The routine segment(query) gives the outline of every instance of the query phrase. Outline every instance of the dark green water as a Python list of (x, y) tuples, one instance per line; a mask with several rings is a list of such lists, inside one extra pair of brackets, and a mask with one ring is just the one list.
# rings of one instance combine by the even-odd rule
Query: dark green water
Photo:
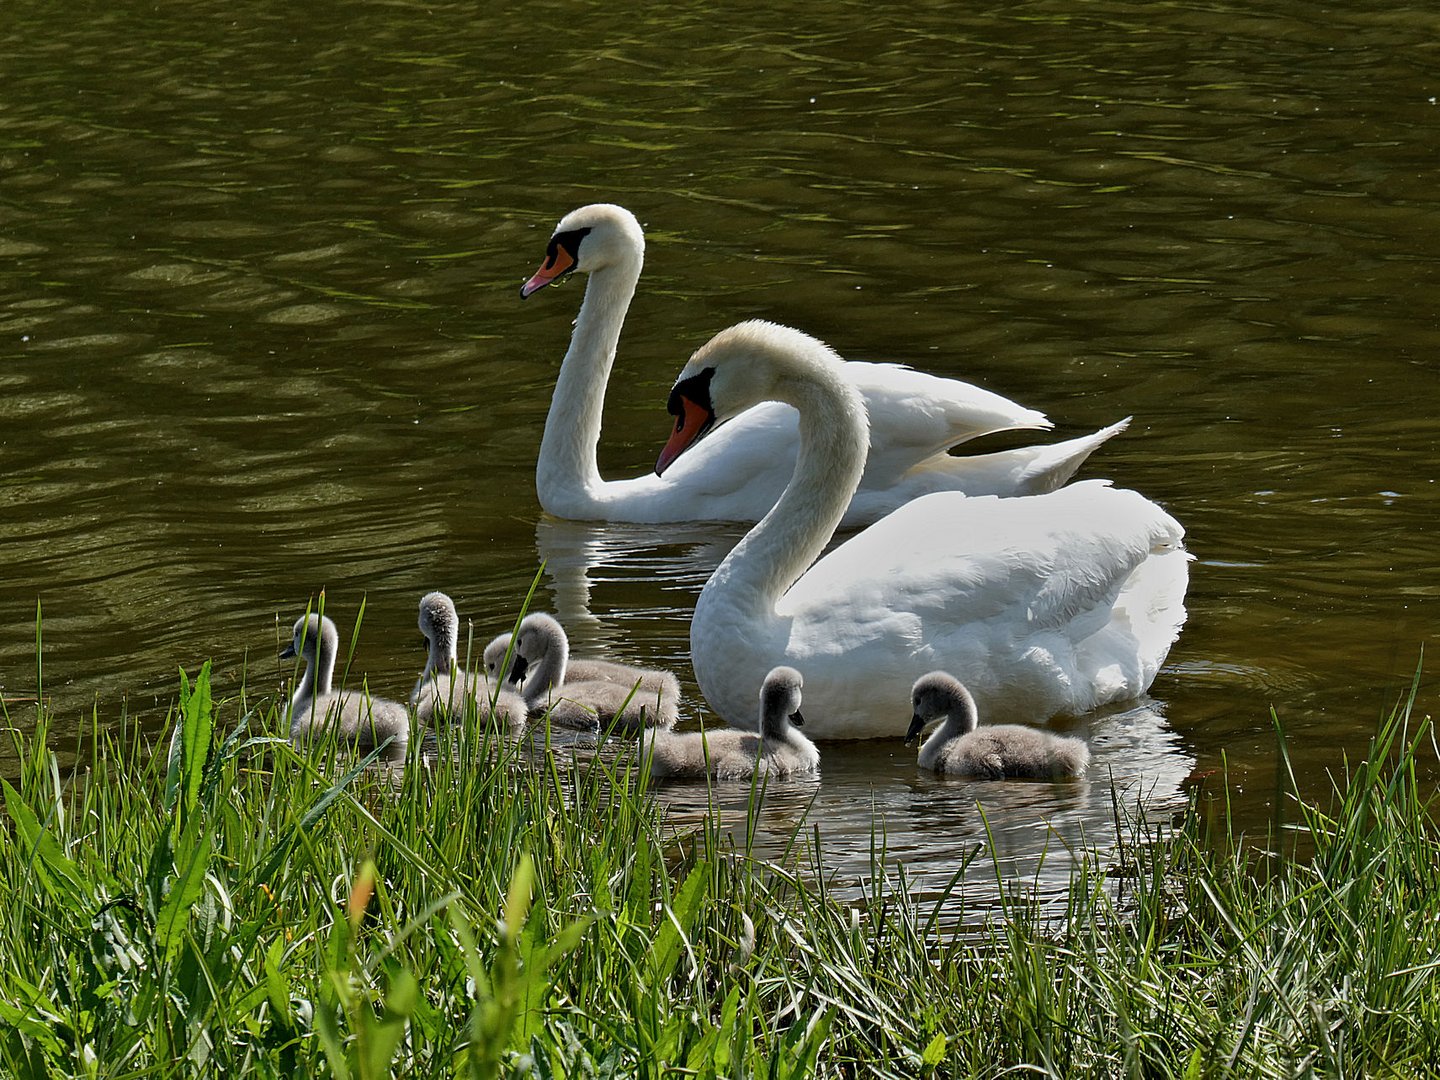
[(1087, 723), (1097, 758), (1088, 785), (977, 787), (922, 778), (897, 744), (827, 750), (823, 780), (774, 798), (771, 824), (782, 833), (811, 796), (837, 862), (866, 862), (872, 806), (884, 814), (897, 855), (938, 870), (978, 834), (977, 793), (1018, 866), (1035, 855), (1048, 817), (1067, 838), (1105, 833), (1111, 780), (1171, 807), (1186, 774), (1228, 763), (1248, 823), (1269, 821), (1274, 769), (1273, 706), (1288, 727), (1301, 777), (1316, 790), (1407, 686), (1440, 613), (1440, 570), (1433, 555), (1440, 376), (1440, 186), (1436, 182), (1440, 14), (1392, 0), (1354, 12), (1296, 2), (927, 4), (525, 5), (523, 18), (470, 4), (356, 3), (332, 13), (281, 3), (49, 5), (21, 0), (0, 17), (0, 691), (22, 726), (35, 691), (34, 611), (44, 603), (45, 694), (65, 721), (163, 712), (179, 669), (214, 657), (221, 687), (279, 688), (292, 672), (273, 659), (280, 633), (322, 587), (344, 632), (367, 601), (357, 661), (377, 691), (403, 695), (420, 665), (415, 600), (433, 587), (450, 591), (482, 640), (508, 624), (542, 556), (552, 560), (540, 602), (567, 617), (579, 647), (677, 667), (687, 678), (688, 613), (705, 575), (740, 530), (603, 528), (540, 520), (531, 470), (581, 283), (518, 301), (556, 219), (585, 201), (620, 201), (647, 225), (648, 261), (611, 385), (601, 464), (614, 477), (650, 468), (667, 427), (664, 393), (689, 352), (726, 324), (760, 315), (815, 332), (851, 358), (893, 360), (970, 379), (1048, 412), (1064, 436), (1136, 416), (1086, 470), (1157, 498), (1188, 526), (1193, 565), (1189, 623), (1145, 708)]

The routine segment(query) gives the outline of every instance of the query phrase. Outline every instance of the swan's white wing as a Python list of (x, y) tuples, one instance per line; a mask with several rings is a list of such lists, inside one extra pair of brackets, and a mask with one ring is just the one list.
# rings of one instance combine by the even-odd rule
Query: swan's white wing
[(1159, 545), (1179, 546), (1184, 532), (1169, 515), (1138, 493), (1111, 488), (1108, 481), (1091, 479), (1045, 496), (1011, 499), (936, 493), (907, 504), (820, 559), (781, 600), (776, 609), (783, 615), (849, 603), (858, 595), (868, 595), (897, 609), (943, 613), (948, 620), (969, 622), (1015, 612), (1022, 600), (1026, 619), (1042, 627), (1064, 624), (1108, 594)]
[[(653, 521), (704, 519), (758, 520), (775, 504), (792, 474), (798, 450), (798, 413), (788, 405), (766, 401), (723, 424), (674, 462), (663, 478), (648, 474), (628, 480), (606, 482), (597, 495), (613, 508), (624, 507), (627, 514)], [(860, 389), (871, 419), (872, 442), (861, 494), (874, 491), (881, 502), (876, 507), (867, 502), (863, 518), (868, 520), (927, 489), (906, 486), (887, 496), (906, 471), (954, 445), (996, 431), (1051, 426), (1043, 414), (966, 383), (932, 376), (893, 364), (847, 363), (844, 370)], [(994, 477), (977, 469), (981, 490), (1009, 494), (1008, 484), (1019, 481), (1030, 459), (991, 466)], [(965, 487), (963, 480), (942, 476), (937, 484), (945, 488)]]
[[(1046, 447), (1024, 448), (976, 459), (975, 469), (956, 469), (928, 460), (952, 446), (994, 431), (1051, 427), (1044, 415), (969, 384), (924, 374), (899, 365), (849, 363), (844, 367), (862, 392), (872, 424), (870, 452), (854, 515), (847, 515), (846, 524), (867, 522), (927, 491), (938, 489), (1004, 494), (1034, 490), (1027, 479), (1039, 454), (1048, 462), (1058, 456)], [(603, 484), (599, 497), (636, 520), (671, 521), (691, 519), (759, 520), (775, 504), (792, 474), (798, 450), (798, 414), (788, 405), (767, 401), (723, 424), (676, 461), (661, 479), (652, 474)], [(1074, 460), (1065, 479), (1103, 438), (1092, 438), (1081, 452), (1058, 455)], [(919, 466), (924, 475), (904, 476)]]
[[(930, 669), (946, 668), (967, 684), (986, 714), (1048, 715), (1058, 710), (1081, 711), (1109, 699), (1138, 693), (1148, 684), (1183, 618), (1184, 560), (1182, 527), (1160, 508), (1134, 492), (1111, 489), (1106, 481), (1088, 481), (1048, 495), (1020, 499), (970, 498), (942, 492), (906, 505), (819, 560), (777, 604), (777, 614), (789, 627), (784, 659), (804, 672), (817, 735), (884, 734), (885, 716), (902, 712), (910, 682)], [(1125, 594), (1140, 567), (1168, 555), (1174, 570), (1157, 576), (1155, 588), (1167, 590), (1162, 604)], [(1141, 638), (1132, 622), (1149, 605), (1167, 623), (1154, 642)]]
[(994, 432), (1027, 429), (1049, 429), (1052, 425), (1042, 412), (1023, 407), (1003, 396), (959, 380), (938, 377), (896, 364), (852, 362), (845, 363), (843, 370), (864, 398), (870, 422), (870, 452), (867, 462), (865, 486), (878, 487), (894, 482), (913, 466), (960, 443)]

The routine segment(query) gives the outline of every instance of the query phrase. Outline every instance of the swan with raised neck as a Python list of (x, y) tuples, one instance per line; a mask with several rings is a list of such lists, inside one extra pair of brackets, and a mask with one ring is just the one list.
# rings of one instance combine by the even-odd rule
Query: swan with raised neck
[(306, 669), (290, 701), (289, 736), (293, 742), (302, 743), (327, 735), (364, 751), (391, 741), (382, 755), (389, 761), (403, 760), (409, 736), (409, 712), (403, 704), (370, 695), (368, 690), (333, 690), (333, 676), (339, 649), (339, 636), (335, 623), (327, 616), (310, 612), (295, 621), (292, 631), (292, 640), (278, 653), (281, 659), (304, 658)]
[[(558, 376), (536, 466), (537, 495), (544, 510), (559, 517), (649, 523), (695, 520), (758, 521), (780, 496), (795, 460), (797, 426), (793, 412), (781, 403), (760, 403), (662, 480), (651, 474), (611, 482), (601, 478), (597, 457), (606, 387), (614, 364), (621, 330), (644, 264), (644, 233), (631, 212), (612, 204), (592, 204), (569, 213), (557, 225), (540, 268), (520, 290), (524, 297), (575, 272), (588, 274), (583, 300)], [(972, 494), (1025, 494), (1054, 489), (1066, 482), (1095, 448), (1125, 428), (1127, 420), (1067, 442), (961, 457), (947, 453), (956, 444), (993, 432), (1051, 427), (1043, 414), (960, 380), (939, 378), (898, 365), (851, 362), (846, 369), (875, 421), (874, 440), (866, 470), (846, 509), (846, 525), (870, 522), (917, 496), (935, 490), (962, 490)]]
[(707, 701), (729, 724), (752, 726), (750, 704), (766, 672), (779, 663), (806, 670), (817, 707), (816, 738), (879, 738), (893, 733), (893, 705), (923, 673), (942, 667), (960, 674), (988, 715), (1041, 718), (1135, 697), (1148, 688), (1183, 623), (1188, 568), (1181, 525), (1152, 502), (1102, 481), (1086, 481), (1048, 494), (1010, 499), (970, 498), (954, 491), (931, 494), (902, 507), (815, 561), (830, 540), (865, 464), (867, 413), (832, 349), (798, 330), (756, 320), (725, 329), (694, 354), (676, 382), (668, 405), (676, 428), (656, 467), (663, 473), (719, 424), (761, 400), (781, 400), (799, 411), (800, 450), (791, 481), (776, 504), (723, 561), (702, 590), (691, 625), (694, 674)]
[(452, 718), (463, 714), (472, 697), (480, 716), (501, 720), (513, 729), (524, 727), (528, 714), (527, 706), (518, 694), (499, 685), (492, 686), (483, 673), (471, 673), (458, 667), (459, 617), (453, 601), (444, 592), (434, 591), (420, 598), (417, 624), (428, 645), (427, 660), (409, 698), (420, 721), (426, 723), (444, 717)]

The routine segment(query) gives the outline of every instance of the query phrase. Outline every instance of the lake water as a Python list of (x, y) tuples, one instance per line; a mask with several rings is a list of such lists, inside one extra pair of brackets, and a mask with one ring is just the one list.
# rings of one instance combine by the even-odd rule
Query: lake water
[[(1434, 556), (1440, 356), (1440, 187), (1437, 178), (1440, 13), (1392, 0), (1349, 11), (1284, 0), (1237, 3), (772, 4), (630, 7), (535, 0), (519, 17), (460, 3), (358, 3), (329, 20), (298, 4), (116, 4), (61, 21), (52, 6), (20, 0), (0, 23), (0, 607), (0, 686), (13, 724), (34, 714), (36, 603), (44, 604), (44, 692), (65, 724), (135, 712), (159, 724), (181, 669), (213, 657), (220, 691), (280, 692), (292, 669), (273, 657), (292, 620), (321, 589), (345, 636), (365, 601), (356, 665), (377, 692), (404, 695), (420, 667), (415, 601), (435, 587), (451, 593), (481, 641), (508, 625), (543, 557), (550, 562), (537, 601), (569, 622), (577, 649), (688, 669), (688, 616), (701, 583), (742, 528), (592, 526), (542, 518), (533, 489), (534, 454), (583, 283), (518, 300), (557, 219), (586, 201), (622, 202), (647, 225), (648, 259), (612, 380), (601, 457), (612, 478), (650, 469), (667, 430), (665, 392), (690, 351), (723, 326), (756, 315), (802, 327), (854, 359), (885, 359), (971, 380), (1047, 412), (1065, 437), (1136, 417), (1084, 470), (1145, 492), (1183, 520), (1194, 556), (1188, 624), (1146, 703), (1080, 722), (1095, 752), (1088, 781), (1069, 785), (981, 785), (928, 778), (897, 740), (826, 748), (822, 780), (771, 795), (765, 826), (781, 835), (808, 810), (840, 871), (868, 867), (872, 819), (886, 824), (892, 857), (940, 875), (983, 833), (978, 798), (1009, 864), (1028, 875), (1047, 846), (1110, 833), (1113, 785), (1162, 816), (1182, 804), (1185, 777), (1227, 767), (1243, 823), (1261, 829), (1272, 819), (1276, 760), (1272, 707), (1285, 725), (1301, 780), (1317, 793), (1407, 688), (1440, 614), (1440, 569)], [(1425, 677), (1419, 709), (1434, 710), (1435, 680)], [(704, 794), (667, 791), (682, 813)]]

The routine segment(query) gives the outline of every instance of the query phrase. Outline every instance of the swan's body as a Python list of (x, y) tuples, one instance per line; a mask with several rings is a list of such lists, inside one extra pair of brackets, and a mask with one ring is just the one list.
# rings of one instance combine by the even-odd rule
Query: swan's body
[(697, 425), (681, 425), (656, 464), (662, 472), (713, 424), (761, 400), (782, 399), (799, 410), (801, 450), (793, 479), (778, 504), (733, 550), (703, 588), (691, 625), (691, 652), (697, 682), (712, 707), (731, 724), (749, 726), (755, 690), (772, 666), (786, 664), (806, 670), (817, 715), (812, 734), (818, 738), (878, 738), (892, 733), (893, 707), (920, 675), (940, 667), (958, 674), (988, 716), (1075, 714), (1140, 694), (1151, 684), (1183, 622), (1188, 555), (1182, 548), (1183, 529), (1170, 515), (1135, 492), (1113, 489), (1107, 481), (1086, 481), (1045, 495), (1005, 499), (935, 493), (904, 506), (814, 562), (832, 536), (864, 467), (866, 413), (861, 399), (838, 370), (841, 362), (825, 345), (793, 329), (752, 321), (723, 331), (693, 356), (671, 393), (671, 414), (710, 417)]
[(785, 776), (817, 772), (820, 754), (814, 744), (796, 728), (804, 723), (800, 710), (803, 681), (796, 670), (781, 665), (770, 672), (761, 686), (757, 733), (733, 729), (685, 733), (659, 731), (650, 736), (646, 748), (652, 777), (698, 778), (710, 775), (722, 780), (747, 778), (758, 772), (770, 776)]
[(427, 662), (410, 696), (418, 720), (427, 724), (437, 720), (463, 717), (467, 708), (473, 707), (481, 718), (497, 721), (512, 729), (524, 728), (528, 715), (528, 708), (520, 695), (497, 684), (492, 686), (482, 673), (467, 672), (458, 668), (457, 658), (459, 621), (455, 606), (448, 596), (440, 592), (432, 592), (422, 597), (419, 606), (418, 626), (428, 643)]
[(332, 685), (339, 644), (338, 632), (333, 621), (326, 616), (312, 613), (297, 620), (293, 627), (292, 642), (278, 654), (283, 659), (303, 657), (307, 669), (291, 699), (289, 736), (293, 742), (304, 743), (323, 737), (331, 737), (364, 753), (389, 742), (382, 754), (388, 761), (403, 760), (410, 730), (409, 713), (404, 704), (371, 696), (367, 691), (333, 691)]
[(907, 746), (933, 721), (944, 719), (918, 750), (918, 767), (946, 774), (985, 779), (1058, 779), (1082, 777), (1089, 763), (1089, 750), (1083, 740), (1021, 725), (979, 725), (975, 702), (963, 684), (945, 672), (933, 672), (918, 679), (911, 691), (913, 715), (906, 737)]
[[(649, 523), (701, 520), (757, 521), (777, 502), (796, 459), (798, 422), (793, 409), (775, 401), (757, 404), (708, 440), (702, 449), (662, 478), (652, 474), (619, 481), (601, 479), (597, 459), (605, 388), (614, 362), (620, 331), (642, 269), (645, 238), (635, 217), (619, 206), (596, 204), (571, 212), (558, 225), (541, 268), (522, 289), (522, 297), (572, 271), (588, 272), (589, 281), (553, 396), (537, 463), (537, 492), (543, 509), (559, 517)], [(1049, 491), (1063, 485), (1096, 447), (1126, 427), (1126, 420), (1087, 436), (1060, 443), (966, 457), (949, 455), (950, 447), (993, 432), (1051, 427), (1044, 415), (962, 381), (936, 377), (898, 365), (850, 362), (843, 369), (864, 399), (871, 420), (869, 460), (842, 521), (847, 527), (870, 522), (921, 495), (938, 490), (957, 490), (972, 494), (1022, 495)]]
[[(621, 676), (615, 680), (606, 678), (576, 679), (569, 655), (568, 637), (556, 619), (543, 613), (533, 613), (522, 619), (513, 647), (512, 677), (521, 683), (522, 692), (532, 716), (548, 715), (552, 721), (563, 725), (634, 733), (649, 728), (672, 728), (678, 716), (679, 685), (673, 673), (615, 665), (592, 670)], [(509, 645), (498, 639), (487, 646), (487, 655), (498, 650), (502, 659)]]

